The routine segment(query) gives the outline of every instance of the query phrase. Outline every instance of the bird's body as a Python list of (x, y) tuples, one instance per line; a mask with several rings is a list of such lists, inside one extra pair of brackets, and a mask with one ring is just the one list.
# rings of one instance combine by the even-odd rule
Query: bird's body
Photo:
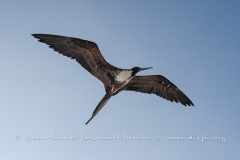
[(134, 71), (128, 70), (125, 70), (121, 71), (116, 75), (115, 80), (119, 82), (124, 82), (129, 81), (130, 77), (131, 79), (132, 73)]
[(63, 55), (74, 59), (84, 68), (94, 76), (103, 82), (105, 89), (106, 93), (95, 109), (90, 119), (85, 123), (88, 124), (103, 107), (111, 97), (117, 94), (121, 91), (125, 90), (134, 91), (151, 94), (155, 94), (164, 98), (172, 102), (174, 101), (178, 103), (179, 102), (185, 106), (190, 105), (194, 106), (190, 99), (173, 84), (169, 80), (164, 77), (159, 75), (143, 76), (136, 76), (137, 73), (143, 70), (149, 69), (153, 67), (145, 68), (135, 67), (131, 69), (121, 69), (114, 66), (108, 63), (103, 57), (96, 43), (89, 41), (84, 40), (71, 37), (67, 37), (55, 35), (41, 34), (32, 34), (35, 38), (39, 39), (39, 41), (47, 44), (51, 48)]

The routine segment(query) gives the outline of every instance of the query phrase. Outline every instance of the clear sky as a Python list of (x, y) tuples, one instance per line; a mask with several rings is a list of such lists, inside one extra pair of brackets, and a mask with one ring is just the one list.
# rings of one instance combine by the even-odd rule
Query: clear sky
[[(239, 82), (240, 54), (240, 1), (234, 0), (149, 0), (126, 0), (116, 1), (98, 0), (55, 1), (43, 0), (39, 1), (25, 0), (20, 1), (2, 0), (0, 4), (0, 75), (0, 106), (1, 110), (0, 115), (1, 130), (0, 135), (0, 159), (9, 160), (19, 159), (30, 160), (54, 160), (74, 160), (113, 159), (117, 160), (130, 159), (155, 159), (174, 160), (178, 159), (191, 160), (213, 159), (224, 160), (228, 159), (239, 160), (240, 132), (239, 122), (240, 106)], [(154, 68), (138, 74), (143, 75), (159, 74), (165, 76), (181, 89), (194, 103), (196, 107), (185, 107), (177, 103), (172, 103), (154, 95), (150, 95), (133, 92), (123, 92), (112, 98), (93, 120), (85, 127), (85, 123), (91, 115), (96, 106), (105, 93), (102, 83), (86, 71), (76, 62), (55, 52), (31, 36), (34, 33), (55, 34), (76, 37), (93, 41), (97, 43), (105, 59), (112, 64), (121, 68), (131, 68), (135, 66)], [(148, 140), (130, 140), (129, 137), (145, 138)], [(109, 139), (113, 140), (101, 140), (101, 138)]]

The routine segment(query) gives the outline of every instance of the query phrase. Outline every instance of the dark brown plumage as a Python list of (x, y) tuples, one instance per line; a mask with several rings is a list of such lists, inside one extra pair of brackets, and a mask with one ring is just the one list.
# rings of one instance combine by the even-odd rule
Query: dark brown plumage
[(113, 66), (106, 61), (102, 55), (96, 43), (89, 41), (75, 38), (71, 37), (66, 37), (57, 35), (37, 34), (32, 34), (35, 38), (39, 39), (39, 43), (40, 42), (46, 43), (49, 47), (53, 49), (59, 53), (72, 59), (74, 59), (84, 68), (90, 73), (104, 83), (109, 83), (109, 81), (111, 81), (108, 76), (105, 75), (110, 74), (112, 74), (108, 71), (115, 72), (121, 69), (114, 66)]
[(151, 94), (155, 94), (159, 96), (172, 102), (179, 102), (185, 106), (195, 106), (188, 97), (172, 83), (164, 77), (159, 75), (145, 76), (135, 76), (138, 72), (151, 68), (143, 68), (135, 67), (131, 69), (121, 69), (114, 66), (110, 64), (105, 60), (100, 51), (96, 43), (89, 41), (75, 38), (71, 37), (67, 37), (55, 35), (41, 34), (32, 34), (35, 38), (39, 39), (39, 41), (47, 44), (51, 48), (63, 55), (74, 59), (83, 67), (94, 76), (103, 82), (105, 89), (106, 93), (95, 109), (91, 117), (86, 123), (87, 125), (103, 107), (111, 97), (117, 94), (121, 91), (125, 90), (134, 91)]
[(155, 94), (159, 96), (172, 102), (174, 102), (173, 101), (177, 103), (179, 102), (185, 106), (190, 105), (188, 106), (194, 105), (188, 97), (172, 83), (166, 78), (162, 76), (158, 75), (154, 75), (150, 76), (134, 76), (124, 88), (124, 90), (134, 91), (151, 94)]

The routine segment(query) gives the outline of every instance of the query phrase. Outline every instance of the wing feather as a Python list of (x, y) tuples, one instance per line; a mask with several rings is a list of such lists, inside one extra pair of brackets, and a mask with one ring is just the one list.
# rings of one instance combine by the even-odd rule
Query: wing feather
[(110, 64), (105, 60), (100, 51), (96, 43), (89, 41), (71, 37), (66, 37), (57, 35), (39, 34), (32, 34), (35, 38), (39, 39), (39, 42), (42, 42), (46, 44), (55, 51), (63, 55), (72, 58), (70, 59), (75, 59), (79, 64), (94, 76), (96, 77), (104, 83), (109, 83), (110, 79), (105, 75), (109, 74), (113, 74), (111, 73), (120, 69)]
[(132, 78), (124, 88), (124, 90), (134, 91), (151, 94), (154, 94), (170, 101), (173, 102), (173, 101), (177, 103), (179, 102), (185, 106), (194, 106), (194, 105), (190, 99), (179, 89), (171, 82), (166, 78), (160, 75), (154, 75), (152, 76), (136, 76)]

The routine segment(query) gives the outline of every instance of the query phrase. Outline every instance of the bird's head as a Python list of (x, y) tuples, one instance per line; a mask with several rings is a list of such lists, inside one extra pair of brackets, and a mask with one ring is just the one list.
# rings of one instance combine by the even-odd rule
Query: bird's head
[(137, 67), (133, 67), (131, 70), (133, 71), (132, 76), (136, 75), (138, 72), (149, 69), (152, 69), (152, 67), (144, 68)]

